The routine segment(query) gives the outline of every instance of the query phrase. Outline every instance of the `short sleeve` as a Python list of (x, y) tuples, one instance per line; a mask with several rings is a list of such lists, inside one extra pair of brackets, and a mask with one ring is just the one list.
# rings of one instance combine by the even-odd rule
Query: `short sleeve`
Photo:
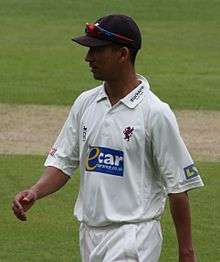
[(57, 168), (64, 172), (66, 175), (70, 176), (73, 174), (74, 170), (78, 168), (79, 164), (79, 152), (78, 137), (78, 133), (79, 127), (78, 129), (77, 112), (77, 108), (76, 104), (74, 104), (71, 109), (67, 119), (55, 143), (50, 151), (46, 160), (44, 164), (47, 168), (47, 166), (52, 166)]
[(154, 162), (163, 182), (166, 189), (167, 193), (178, 193), (190, 190), (190, 189), (198, 187), (203, 186), (203, 183), (196, 167), (181, 137), (178, 126), (175, 116), (167, 104), (164, 104), (161, 108), (156, 110), (152, 113), (151, 126), (152, 149)]

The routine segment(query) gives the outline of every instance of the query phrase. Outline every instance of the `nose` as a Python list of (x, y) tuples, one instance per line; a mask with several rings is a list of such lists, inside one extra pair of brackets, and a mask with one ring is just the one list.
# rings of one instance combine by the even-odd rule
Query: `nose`
[(90, 47), (85, 57), (85, 61), (87, 62), (91, 62), (94, 61), (94, 51), (93, 53), (91, 48)]

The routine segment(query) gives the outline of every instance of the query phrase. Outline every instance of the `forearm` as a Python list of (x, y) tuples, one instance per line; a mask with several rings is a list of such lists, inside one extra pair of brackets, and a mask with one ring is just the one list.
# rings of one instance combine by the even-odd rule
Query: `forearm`
[(42, 177), (38, 180), (36, 184), (31, 187), (31, 189), (36, 195), (36, 199), (39, 199), (52, 193), (55, 192), (65, 185), (66, 183), (69, 179), (70, 178), (66, 175), (60, 170), (56, 168), (52, 167), (47, 167)]
[(170, 194), (169, 196), (171, 213), (173, 218), (176, 230), (179, 247), (180, 261), (185, 261), (180, 259), (183, 256), (194, 256), (192, 241), (191, 224), (191, 215), (189, 202), (187, 193), (183, 192), (185, 193), (174, 194)]

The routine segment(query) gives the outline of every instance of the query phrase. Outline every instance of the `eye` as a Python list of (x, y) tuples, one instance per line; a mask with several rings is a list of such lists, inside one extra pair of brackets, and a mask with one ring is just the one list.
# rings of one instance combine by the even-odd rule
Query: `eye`
[(88, 53), (91, 54), (97, 53), (97, 47), (90, 47)]
[(96, 52), (100, 53), (105, 51), (106, 50), (106, 46), (102, 46), (98, 47), (94, 47), (94, 52)]

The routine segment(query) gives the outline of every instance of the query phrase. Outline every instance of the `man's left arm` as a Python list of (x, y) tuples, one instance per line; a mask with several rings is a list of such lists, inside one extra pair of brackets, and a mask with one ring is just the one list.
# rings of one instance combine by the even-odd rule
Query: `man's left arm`
[(184, 192), (180, 193), (177, 193), (169, 194), (169, 198), (170, 208), (172, 216), (175, 226), (177, 236), (179, 247), (179, 262), (196, 262), (196, 259), (195, 254), (193, 248), (192, 240), (191, 221), (191, 214), (189, 200), (187, 193), (188, 192)]

